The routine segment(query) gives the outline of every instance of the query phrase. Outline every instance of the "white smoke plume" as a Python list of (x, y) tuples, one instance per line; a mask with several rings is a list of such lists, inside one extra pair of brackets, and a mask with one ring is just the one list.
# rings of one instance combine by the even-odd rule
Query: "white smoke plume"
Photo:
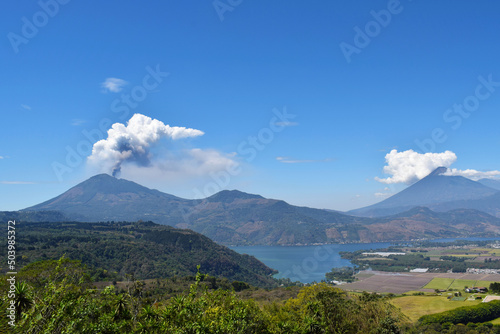
[(419, 180), (426, 176), (438, 167), (448, 167), (456, 161), (457, 157), (455, 153), (451, 151), (447, 151), (440, 153), (427, 153), (423, 154), (410, 150), (399, 152), (394, 149), (384, 157), (387, 164), (383, 169), (385, 174), (393, 175), (391, 177), (385, 178), (374, 178), (379, 182), (387, 184), (402, 183), (410, 184)]
[(108, 132), (108, 137), (95, 143), (93, 146), (92, 154), (88, 158), (89, 162), (111, 170), (112, 175), (116, 177), (119, 176), (123, 162), (130, 162), (142, 167), (146, 167), (151, 166), (151, 157), (150, 148), (164, 137), (176, 140), (184, 138), (201, 136), (205, 133), (196, 129), (181, 127), (172, 127), (160, 121), (141, 114), (134, 114), (127, 124), (115, 123)]

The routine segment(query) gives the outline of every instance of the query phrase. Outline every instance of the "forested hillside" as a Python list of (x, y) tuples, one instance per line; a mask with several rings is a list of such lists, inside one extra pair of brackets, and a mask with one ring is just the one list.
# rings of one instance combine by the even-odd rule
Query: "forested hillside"
[[(201, 234), (188, 230), (183, 230), (147, 222), (126, 223), (122, 222), (94, 223), (68, 222), (64, 223), (17, 223), (16, 228), (16, 242), (17, 266), (21, 267), (32, 262), (49, 259), (57, 259), (64, 255), (71, 260), (80, 260), (92, 270), (92, 274), (96, 280), (109, 279), (123, 279), (129, 274), (139, 279), (194, 275), (198, 264), (202, 271), (216, 277), (225, 277), (230, 280), (244, 281), (254, 285), (271, 287), (276, 284), (271, 275), (276, 272), (251, 256), (239, 254), (223, 246), (217, 244)], [(5, 273), (7, 263), (3, 262), (1, 268)], [(4, 258), (7, 247), (3, 248)]]

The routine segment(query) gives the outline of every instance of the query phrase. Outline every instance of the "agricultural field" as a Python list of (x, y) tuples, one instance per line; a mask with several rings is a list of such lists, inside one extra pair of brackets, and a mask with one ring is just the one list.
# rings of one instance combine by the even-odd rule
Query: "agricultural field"
[(470, 306), (480, 304), (481, 300), (468, 301), (470, 300), (462, 301), (454, 301), (448, 300), (446, 296), (435, 296), (404, 296), (391, 299), (391, 303), (400, 309), (413, 322), (417, 321), (420, 317), (424, 315), (437, 313), (463, 306)]
[[(464, 241), (457, 241), (453, 243), (441, 243), (435, 244), (428, 242), (417, 243), (410, 246), (406, 245), (399, 245), (370, 251), (362, 250), (351, 252), (345, 252), (341, 253), (342, 258), (349, 260), (360, 269), (369, 269), (386, 272), (410, 272), (415, 269), (425, 269), (433, 273), (464, 273), (470, 268), (478, 269), (479, 273), (494, 273), (497, 269), (500, 273), (500, 250), (498, 244), (494, 244), (486, 242)], [(388, 256), (380, 257), (382, 251), (390, 254)], [(470, 279), (477, 280), (477, 276)]]
[[(360, 271), (356, 276), (358, 280), (352, 283), (346, 284), (340, 286), (343, 290), (360, 292), (365, 291), (386, 294), (392, 293), (398, 296), (391, 299), (391, 303), (402, 311), (412, 322), (416, 322), (421, 316), (450, 310), (464, 306), (478, 305), (487, 294), (473, 293), (464, 292), (465, 287), (489, 287), (491, 283), (500, 282), (500, 274), (495, 274), (487, 270), (482, 270), (477, 273), (469, 273), (465, 272), (467, 268), (489, 269), (500, 269), (500, 250), (484, 246), (464, 245), (462, 246), (427, 247), (406, 247), (386, 249), (376, 251), (406, 252), (406, 255), (390, 255), (384, 258), (363, 256), (361, 252), (357, 253), (345, 254), (345, 256), (362, 268), (373, 268)], [(409, 272), (415, 268), (428, 268), (428, 272)], [(500, 325), (500, 318), (492, 322)], [(436, 294), (436, 290), (442, 291)]]
[(371, 275), (367, 275), (366, 272), (360, 272), (361, 276), (360, 280), (353, 283), (346, 284), (339, 286), (343, 289), (351, 291), (364, 291), (400, 294), (414, 290), (419, 290), (431, 280), (432, 280), (433, 276), (424, 275), (414, 275), (407, 273), (403, 273), (371, 272)]
[(423, 287), (425, 289), (430, 289), (434, 290), (436, 289), (443, 290), (447, 290), (455, 280), (456, 279), (450, 278), (440, 278), (436, 277), (431, 280), (428, 284)]
[(417, 252), (417, 254), (422, 254), (426, 256), (430, 257), (431, 260), (440, 260), (441, 256), (449, 256), (459, 258), (465, 258), (465, 262), (474, 262), (483, 263), (487, 260), (491, 259), (492, 261), (499, 260), (500, 262), (500, 249), (495, 249), (483, 247), (470, 247), (464, 246), (464, 248), (452, 248), (444, 247), (428, 248), (424, 248), (418, 249), (422, 252)]
[(465, 289), (465, 287), (484, 287), (488, 288), (490, 284), (496, 281), (492, 281), (469, 279), (462, 279), (444, 278), (436, 277), (431, 280), (428, 284), (423, 287), (423, 289), (429, 289), (450, 290), (448, 289), (454, 290), (458, 290), (460, 291)]
[(452, 289), (462, 291), (466, 286), (470, 287), (474, 286), (487, 287), (493, 282), (500, 282), (500, 274), (479, 274), (453, 273), (406, 273), (408, 272), (399, 273), (372, 271), (362, 271), (357, 274), (358, 281), (351, 283), (345, 284), (338, 286), (343, 289), (351, 291), (367, 291), (371, 292), (400, 294), (412, 292), (426, 292), (433, 293), (435, 289), (444, 290)]
[(476, 284), (476, 280), (469, 280), (457, 279), (453, 281), (453, 282), (448, 288), (448, 289), (459, 290), (464, 290), (466, 286), (468, 287), (479, 286)]
[(500, 256), (500, 249), (496, 248), (494, 249), (485, 249), (489, 252), (487, 253), (493, 256)]

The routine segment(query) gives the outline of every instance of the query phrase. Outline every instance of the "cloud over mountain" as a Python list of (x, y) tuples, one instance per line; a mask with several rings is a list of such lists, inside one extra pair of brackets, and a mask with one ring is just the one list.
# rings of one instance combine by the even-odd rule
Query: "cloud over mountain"
[(447, 172), (443, 174), (445, 175), (454, 176), (461, 176), (477, 181), (477, 180), (486, 178), (487, 179), (493, 179), (500, 175), (500, 171), (479, 171), (472, 169), (460, 170), (453, 168), (447, 170)]
[(121, 169), (123, 162), (132, 163), (138, 166), (147, 167), (151, 166), (153, 155), (151, 152), (151, 147), (158, 143), (163, 138), (168, 138), (172, 140), (177, 140), (185, 138), (201, 136), (205, 133), (196, 129), (166, 125), (160, 121), (141, 114), (134, 114), (127, 124), (115, 123), (108, 131), (108, 137), (95, 143), (91, 155), (88, 159), (90, 163), (98, 165), (107, 170), (111, 169), (113, 176), (117, 176)]
[(399, 152), (395, 149), (394, 149), (384, 156), (387, 164), (383, 169), (385, 174), (393, 175), (387, 178), (374, 178), (379, 182), (387, 184), (400, 183), (410, 184), (426, 176), (438, 167), (448, 167), (457, 160), (456, 154), (450, 151), (446, 151), (442, 153), (427, 153), (423, 154), (410, 150)]
[(387, 184), (403, 183), (407, 184), (411, 184), (421, 179), (439, 167), (444, 167), (448, 168), (444, 175), (453, 176), (462, 176), (473, 180), (477, 180), (483, 178), (493, 178), (500, 175), (500, 171), (479, 171), (471, 169), (461, 170), (454, 168), (449, 168), (457, 159), (456, 153), (447, 150), (441, 153), (426, 153), (424, 154), (409, 150), (398, 152), (395, 148), (385, 155), (386, 165), (383, 169), (384, 173), (392, 176), (385, 178), (374, 177), (376, 181)]

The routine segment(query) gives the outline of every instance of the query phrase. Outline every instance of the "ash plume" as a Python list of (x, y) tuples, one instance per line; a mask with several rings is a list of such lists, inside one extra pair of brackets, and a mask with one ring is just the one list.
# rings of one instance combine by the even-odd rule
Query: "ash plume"
[(119, 177), (121, 173), (121, 166), (119, 165), (112, 167), (112, 176), (116, 178), (120, 178)]
[(89, 162), (103, 166), (107, 170), (115, 177), (119, 177), (123, 162), (132, 163), (138, 166), (145, 167), (150, 166), (152, 156), (150, 149), (153, 145), (157, 143), (163, 138), (168, 138), (175, 140), (185, 138), (201, 136), (205, 133), (196, 129), (181, 127), (172, 127), (160, 121), (141, 114), (134, 114), (125, 127), (123, 123), (114, 123), (108, 133), (108, 137), (95, 143), (93, 146), (92, 154), (88, 158)]

